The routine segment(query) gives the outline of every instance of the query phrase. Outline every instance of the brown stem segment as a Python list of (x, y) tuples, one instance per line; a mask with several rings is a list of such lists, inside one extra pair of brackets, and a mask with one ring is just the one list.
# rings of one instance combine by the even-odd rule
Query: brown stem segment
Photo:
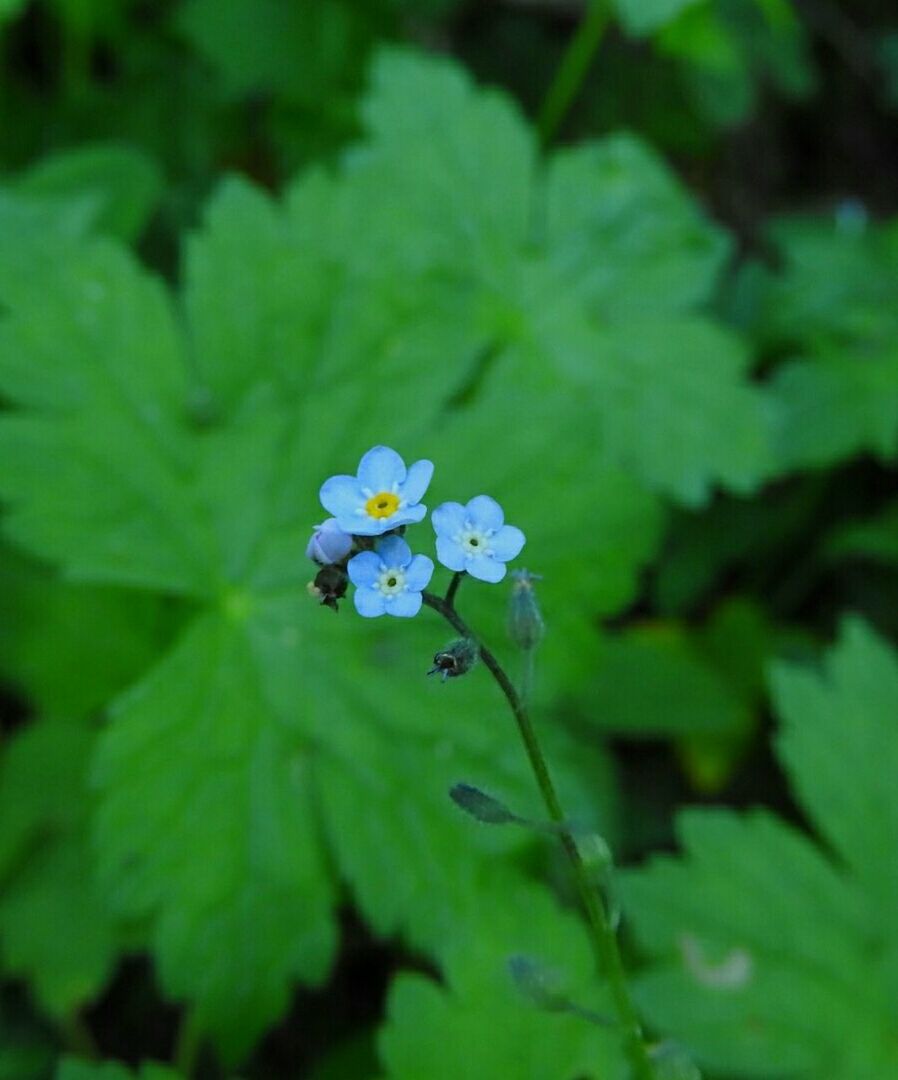
[[(618, 1019), (624, 1034), (626, 1049), (637, 1080), (655, 1080), (655, 1073), (648, 1054), (638, 1016), (628, 990), (616, 937), (609, 920), (602, 898), (591, 882), (575, 840), (569, 829), (553, 782), (527, 710), (511, 681), (494, 655), (486, 646), (478, 642), (479, 655), (504, 694), (513, 714), (532, 769), (551, 820), (557, 825), (560, 838), (573, 870), (580, 898), (590, 926), (592, 940), (600, 968), (608, 981)], [(457, 585), (454, 579), (445, 599), (424, 591), (423, 603), (437, 611), (460, 635), (477, 640), (452, 603)]]

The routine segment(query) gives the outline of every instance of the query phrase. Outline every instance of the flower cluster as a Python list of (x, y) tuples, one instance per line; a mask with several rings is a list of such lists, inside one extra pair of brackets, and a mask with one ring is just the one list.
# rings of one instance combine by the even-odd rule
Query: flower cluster
[[(336, 475), (325, 481), (320, 490), (320, 502), (332, 516), (315, 527), (305, 553), (321, 568), (311, 588), (322, 602), (335, 608), (346, 590), (347, 577), (355, 587), (354, 602), (357, 611), (366, 618), (387, 614), (402, 617), (413, 617), (422, 607), (422, 594), (431, 580), (435, 564), (427, 555), (413, 554), (403, 536), (407, 526), (423, 522), (428, 510), (422, 501), (435, 469), (431, 461), (419, 460), (407, 468), (400, 455), (388, 447), (376, 446), (362, 457), (356, 475)], [(506, 563), (518, 556), (526, 540), (520, 529), (505, 523), (501, 506), (487, 495), (478, 495), (466, 504), (447, 502), (434, 509), (431, 519), (436, 535), (436, 553), (440, 564), (457, 573), (465, 573), (484, 582), (497, 583), (506, 576)]]

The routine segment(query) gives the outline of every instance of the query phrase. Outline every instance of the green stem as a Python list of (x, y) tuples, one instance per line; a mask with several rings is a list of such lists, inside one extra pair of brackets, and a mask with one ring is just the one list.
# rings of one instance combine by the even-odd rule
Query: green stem
[(196, 1015), (193, 1009), (187, 1007), (182, 1014), (172, 1061), (177, 1071), (188, 1080), (193, 1075), (202, 1041), (202, 1033), (196, 1020)]
[(541, 144), (546, 147), (552, 140), (581, 87), (592, 60), (610, 21), (608, 0), (591, 0), (588, 10), (569, 45), (540, 107), (537, 124)]
[(525, 707), (529, 707), (532, 699), (532, 695), (535, 676), (535, 657), (536, 649), (532, 647), (523, 650), (523, 662), (520, 689), (520, 697)]
[[(655, 1075), (644, 1040), (638, 1016), (628, 990), (616, 937), (599, 893), (593, 887), (574, 838), (567, 826), (565, 817), (535, 731), (524, 703), (493, 653), (484, 644), (479, 644), (479, 655), (504, 694), (512, 711), (532, 769), (551, 820), (557, 825), (560, 838), (573, 870), (580, 898), (588, 919), (593, 944), (600, 967), (607, 980), (619, 1022), (623, 1031), (627, 1053), (637, 1080), (654, 1080)], [(462, 636), (474, 638), (472, 631), (447, 600), (424, 591), (423, 602), (439, 613)]]

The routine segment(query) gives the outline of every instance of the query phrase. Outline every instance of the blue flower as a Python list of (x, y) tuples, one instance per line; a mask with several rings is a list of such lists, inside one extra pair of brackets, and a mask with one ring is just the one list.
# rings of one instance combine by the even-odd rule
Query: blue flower
[(426, 516), (426, 507), (420, 504), (433, 473), (433, 463), (427, 460), (420, 460), (407, 469), (401, 457), (389, 447), (377, 446), (367, 452), (360, 461), (357, 477), (342, 475), (330, 477), (320, 488), (320, 499), (323, 505), (335, 518), (340, 529), (349, 534), (370, 536), (379, 535), (403, 525), (420, 522)]
[(430, 581), (434, 567), (432, 560), (423, 554), (413, 556), (407, 543), (400, 536), (389, 536), (378, 543), (375, 551), (363, 551), (352, 558), (347, 565), (348, 576), (356, 587), (354, 601), (357, 611), (366, 618), (386, 614), (402, 617), (411, 617), (418, 613), (422, 605), (421, 592)]
[(322, 566), (340, 562), (349, 554), (353, 545), (353, 538), (342, 530), (334, 518), (328, 518), (321, 524), (314, 527), (314, 532), (308, 543), (306, 550), (306, 556)]
[(521, 530), (513, 526), (505, 525), (503, 511), (497, 502), (488, 496), (480, 495), (470, 500), (465, 507), (453, 501), (442, 504), (431, 515), (437, 538), (436, 542), (438, 559), (446, 567), (455, 571), (467, 571), (471, 576), (483, 581), (494, 583), (501, 581), (506, 573), (505, 563), (516, 557), (524, 547), (525, 537)]

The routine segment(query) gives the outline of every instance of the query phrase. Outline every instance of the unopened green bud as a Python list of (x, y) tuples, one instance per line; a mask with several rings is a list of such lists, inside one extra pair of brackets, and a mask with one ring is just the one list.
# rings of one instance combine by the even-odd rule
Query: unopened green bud
[(509, 635), (520, 648), (528, 651), (536, 648), (544, 637), (545, 625), (538, 604), (533, 583), (541, 577), (523, 569), (512, 572), (513, 583), (509, 607), (508, 624)]
[(442, 650), (435, 654), (433, 662), (434, 666), (428, 671), (428, 675), (440, 673), (444, 682), (447, 678), (454, 678), (465, 674), (473, 667), (477, 660), (479, 652), (477, 642), (468, 637), (454, 640)]

